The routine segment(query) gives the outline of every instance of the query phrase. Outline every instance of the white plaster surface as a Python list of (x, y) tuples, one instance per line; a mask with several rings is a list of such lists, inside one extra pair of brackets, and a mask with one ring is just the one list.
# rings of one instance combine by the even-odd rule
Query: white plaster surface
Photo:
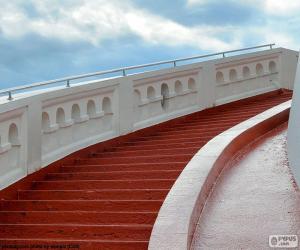
[(292, 169), (294, 177), (298, 186), (300, 186), (300, 63), (298, 62), (294, 86), (293, 98), (290, 117), (288, 127), (288, 138), (287, 142), (288, 148), (288, 157), (291, 169)]

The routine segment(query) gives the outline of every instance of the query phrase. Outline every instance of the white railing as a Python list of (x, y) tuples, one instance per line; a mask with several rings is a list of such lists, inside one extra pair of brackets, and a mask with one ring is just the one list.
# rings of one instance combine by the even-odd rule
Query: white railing
[(0, 100), (0, 188), (5, 187), (19, 179), (71, 153), (93, 144), (113, 138), (174, 118), (220, 104), (281, 88), (292, 88), (297, 60), (297, 52), (280, 48), (257, 52), (207, 61), (121, 77), (83, 82), (67, 88), (58, 87), (23, 93), (16, 93), (13, 100), (8, 100), (5, 95)]
[(244, 48), (240, 49), (226, 51), (210, 54), (196, 56), (181, 58), (170, 60), (162, 61), (146, 64), (139, 65), (120, 68), (102, 71), (79, 75), (61, 78), (48, 81), (41, 82), (20, 86), (2, 90), (0, 90), (0, 95), (7, 94), (8, 96), (8, 100), (13, 100), (12, 93), (26, 90), (35, 88), (39, 88), (47, 86), (54, 84), (58, 84), (65, 83), (65, 87), (70, 87), (71, 81), (78, 80), (83, 80), (87, 78), (105, 75), (115, 73), (122, 73), (122, 76), (126, 76), (128, 74), (126, 72), (131, 70), (151, 67), (155, 66), (159, 66), (167, 64), (171, 64), (175, 68), (179, 62), (187, 61), (217, 56), (221, 55), (224, 58), (227, 54), (246, 51), (259, 49), (269, 47), (271, 50), (275, 45), (274, 43), (268, 44), (251, 47)]

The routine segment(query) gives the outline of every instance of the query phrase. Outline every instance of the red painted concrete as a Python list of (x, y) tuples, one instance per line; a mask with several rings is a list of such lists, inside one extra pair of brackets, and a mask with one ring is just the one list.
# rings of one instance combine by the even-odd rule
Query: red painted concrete
[(78, 243), (81, 249), (146, 249), (155, 218), (166, 195), (181, 171), (196, 151), (212, 138), (226, 129), (259, 113), (291, 98), (291, 92), (283, 91), (278, 91), (213, 108), (142, 130), (135, 133), (93, 146), (65, 158), (40, 171), (29, 176), (23, 180), (0, 192), (1, 199), (0, 204), (0, 244), (9, 243), (28, 244), (33, 243), (54, 244)]
[(286, 148), (286, 133), (287, 123), (269, 133), (259, 140), (242, 150), (235, 159), (223, 170), (213, 191), (207, 201), (202, 213), (195, 232), (192, 245), (192, 249), (269, 249), (268, 240), (269, 235), (278, 234), (300, 234), (300, 199), (292, 180), (292, 176), (288, 167)]

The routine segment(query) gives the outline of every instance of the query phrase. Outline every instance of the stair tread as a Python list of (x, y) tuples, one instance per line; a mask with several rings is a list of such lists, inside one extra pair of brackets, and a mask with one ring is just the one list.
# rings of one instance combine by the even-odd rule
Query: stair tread
[(58, 174), (64, 175), (68, 175), (77, 174), (75, 175), (82, 174), (124, 174), (145, 173), (160, 173), (165, 172), (169, 173), (176, 172), (181, 172), (181, 170), (164, 170), (160, 169), (162, 170), (145, 170), (129, 171), (123, 170), (125, 171), (91, 171), (85, 172), (81, 171), (71, 172), (59, 172), (52, 173), (50, 174), (60, 175)]
[(175, 181), (177, 179), (151, 179), (135, 180), (136, 179), (130, 180), (122, 180), (115, 179), (117, 180), (48, 180), (38, 181), (34, 181), (34, 183), (42, 183), (65, 182), (75, 183), (82, 182), (114, 182), (118, 181), (119, 182), (139, 182), (143, 181), (143, 182), (147, 181), (151, 182), (152, 181), (168, 181), (173, 180)]

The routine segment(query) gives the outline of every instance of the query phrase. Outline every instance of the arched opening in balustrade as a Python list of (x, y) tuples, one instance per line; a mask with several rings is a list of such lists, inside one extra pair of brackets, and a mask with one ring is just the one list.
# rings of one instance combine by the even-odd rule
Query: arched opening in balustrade
[(19, 144), (18, 131), (17, 125), (15, 123), (11, 123), (13, 124), (10, 124), (9, 128), (8, 139), (12, 146), (18, 145)]
[(256, 74), (259, 76), (263, 75), (264, 70), (263, 69), (263, 65), (260, 63), (259, 62), (256, 66)]
[(276, 64), (274, 61), (270, 61), (269, 64), (269, 72), (271, 73), (275, 73), (277, 71)]
[(177, 80), (175, 83), (175, 91), (177, 94), (181, 94), (183, 91), (183, 86), (181, 82), (182, 81)]
[(189, 78), (188, 81), (188, 88), (191, 90), (195, 91), (196, 89), (196, 83), (194, 79), (195, 78)]
[(42, 115), (42, 130), (45, 131), (48, 129), (49, 129), (50, 125), (50, 121), (49, 116), (47, 112), (43, 112)]
[(165, 83), (164, 82), (161, 86), (161, 93), (162, 99), (161, 104), (163, 108), (163, 109), (167, 109), (168, 107), (168, 102), (169, 92), (169, 88), (167, 84)]
[(149, 86), (147, 89), (147, 98), (150, 99), (150, 100), (155, 98), (156, 94), (155, 95), (155, 90), (153, 86)]
[(224, 81), (224, 76), (222, 72), (220, 71), (219, 70), (216, 74), (216, 79), (217, 83), (223, 83)]
[(111, 101), (109, 97), (104, 97), (102, 103), (102, 108), (104, 112), (104, 114), (112, 114), (112, 108)]
[(56, 112), (56, 122), (57, 124), (62, 125), (65, 121), (65, 113), (63, 108), (59, 107)]
[(94, 100), (89, 100), (87, 104), (87, 114), (90, 116), (88, 117), (93, 117), (96, 113), (96, 106)]
[(237, 71), (235, 69), (231, 69), (229, 72), (229, 77), (230, 81), (236, 81), (237, 79)]
[(248, 66), (244, 66), (243, 69), (243, 77), (246, 78), (250, 77), (250, 70)]
[(78, 120), (80, 117), (80, 108), (78, 104), (73, 104), (72, 107), (71, 116), (74, 121)]

